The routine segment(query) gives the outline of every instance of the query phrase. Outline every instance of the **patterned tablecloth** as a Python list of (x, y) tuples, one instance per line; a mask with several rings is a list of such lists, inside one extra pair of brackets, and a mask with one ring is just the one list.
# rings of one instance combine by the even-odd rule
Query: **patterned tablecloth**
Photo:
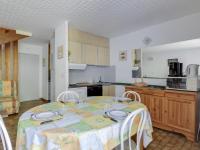
[[(108, 118), (104, 117), (105, 110), (112, 109), (118, 109), (123, 110), (129, 112), (133, 111), (139, 108), (144, 108), (148, 111), (144, 105), (138, 102), (134, 102), (126, 103), (127, 102), (120, 103), (113, 100), (113, 97), (107, 97), (104, 96), (100, 97), (94, 97), (87, 99), (85, 103), (76, 104), (72, 103), (68, 103), (64, 104), (59, 102), (54, 102), (38, 106), (31, 109), (23, 114), (20, 118), (18, 125), (18, 129), (16, 145), (16, 150), (80, 150), (109, 150), (115, 147), (120, 143), (119, 138), (119, 134), (121, 122), (114, 122)], [(36, 121), (31, 119), (31, 114), (38, 112), (44, 112), (47, 111), (58, 111), (64, 116), (60, 119), (55, 119), (55, 121), (41, 125), (41, 121)], [(145, 148), (152, 140), (152, 131), (153, 131), (151, 122), (150, 115), (148, 115), (143, 136), (143, 143)], [(138, 123), (137, 118), (133, 126), (133, 134), (135, 134)]]

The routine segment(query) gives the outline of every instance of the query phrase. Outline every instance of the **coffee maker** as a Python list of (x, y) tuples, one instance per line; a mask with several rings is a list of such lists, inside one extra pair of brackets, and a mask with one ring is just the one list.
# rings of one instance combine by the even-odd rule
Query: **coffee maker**
[(183, 63), (175, 62), (170, 62), (169, 65), (169, 75), (167, 76), (172, 77), (182, 77), (183, 75), (182, 68), (183, 70)]

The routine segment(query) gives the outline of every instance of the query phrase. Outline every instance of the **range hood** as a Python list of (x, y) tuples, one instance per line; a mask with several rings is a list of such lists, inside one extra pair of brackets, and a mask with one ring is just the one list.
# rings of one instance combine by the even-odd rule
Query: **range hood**
[(72, 70), (85, 70), (87, 66), (87, 64), (81, 64), (69, 63), (69, 69)]

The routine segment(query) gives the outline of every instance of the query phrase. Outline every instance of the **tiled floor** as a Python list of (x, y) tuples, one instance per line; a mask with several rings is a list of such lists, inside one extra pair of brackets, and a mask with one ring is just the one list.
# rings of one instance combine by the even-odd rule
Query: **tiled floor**
[[(17, 130), (18, 120), (22, 113), (38, 105), (44, 104), (46, 102), (39, 100), (33, 100), (35, 101), (30, 101), (21, 103), (20, 107), (19, 112), (18, 114), (10, 115), (10, 116), (3, 119), (9, 134), (9, 136), (10, 136), (13, 148), (14, 150), (16, 143), (15, 144), (16, 140)], [(1, 144), (0, 146), (0, 150), (3, 149)]]
[(189, 141), (182, 135), (170, 132), (169, 132), (155, 128), (154, 127), (153, 139), (154, 139), (152, 143), (148, 146), (147, 150), (200, 150), (200, 142), (196, 143), (194, 143)]
[[(153, 138), (154, 138), (153, 142), (148, 146), (147, 150), (200, 150), (200, 142), (196, 143), (193, 143), (189, 141), (187, 141), (185, 137), (181, 135), (165, 131), (155, 128), (154, 129)], [(45, 102), (39, 100), (35, 101), (37, 100), (33, 101), (25, 102), (21, 103), (20, 110), (19, 114), (12, 115), (6, 118), (4, 118), (5, 123), (11, 139), (13, 147), (15, 147), (16, 136), (17, 130), (17, 126), (18, 120), (22, 113), (29, 109), (38, 105), (44, 104)], [(2, 149), (1, 144), (0, 146), (0, 150)]]

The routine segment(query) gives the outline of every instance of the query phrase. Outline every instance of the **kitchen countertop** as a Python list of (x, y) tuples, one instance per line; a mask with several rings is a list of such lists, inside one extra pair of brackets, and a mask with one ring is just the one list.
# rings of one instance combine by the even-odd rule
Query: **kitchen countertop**
[(134, 86), (134, 84), (128, 83), (112, 82), (98, 82), (96, 83), (81, 83), (71, 84), (70, 83), (69, 88), (72, 88), (85, 87), (89, 86), (102, 85), (102, 86), (117, 85), (132, 86)]
[[(82, 87), (93, 86), (97, 85), (95, 86), (100, 85), (104, 86), (115, 85), (120, 85), (124, 86), (122, 85), (127, 86), (134, 86), (134, 84), (133, 83), (129, 83), (115, 82), (99, 82), (95, 83), (83, 83), (71, 84), (70, 83), (69, 88), (75, 88)], [(161, 89), (166, 89), (166, 87), (164, 86), (153, 85), (149, 85), (146, 87)]]
[[(81, 87), (96, 86), (100, 85), (103, 86), (115, 85), (130, 86), (135, 86), (135, 85), (134, 83), (130, 83), (114, 82), (98, 82), (96, 83), (83, 83), (71, 84), (70, 83), (69, 88), (77, 88)], [(198, 92), (196, 91), (181, 90), (177, 89), (168, 89), (164, 86), (156, 85), (148, 85), (144, 87), (149, 88), (164, 90), (169, 90), (178, 91), (193, 92)], [(200, 91), (199, 89), (198, 91)]]

